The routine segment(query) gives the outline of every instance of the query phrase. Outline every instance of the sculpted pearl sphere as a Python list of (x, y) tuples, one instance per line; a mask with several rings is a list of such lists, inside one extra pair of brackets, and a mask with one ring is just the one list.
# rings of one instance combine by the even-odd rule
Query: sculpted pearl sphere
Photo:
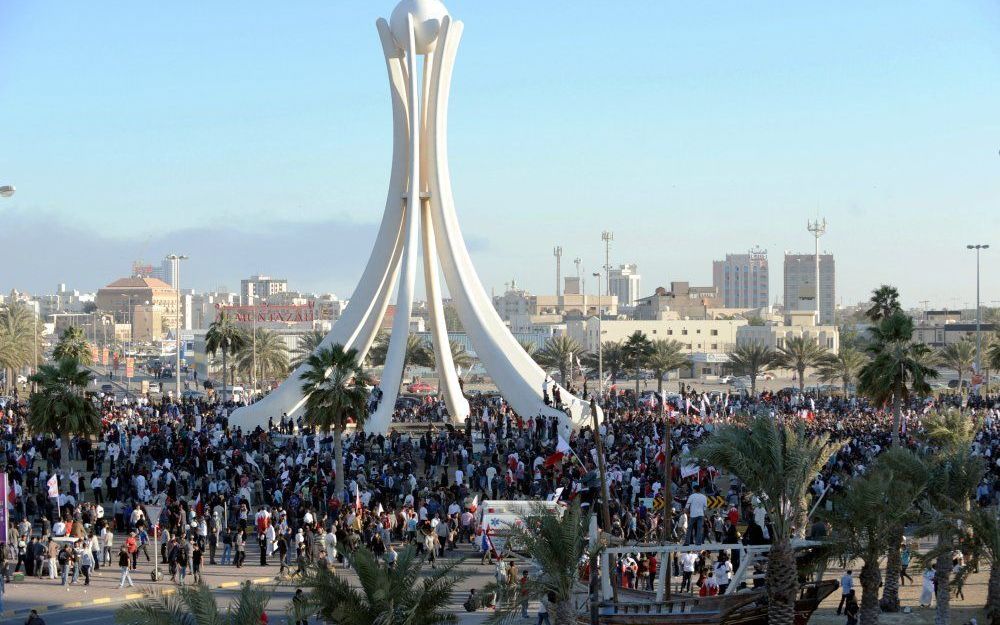
[(397, 46), (405, 50), (408, 44), (408, 32), (407, 15), (411, 14), (413, 18), (416, 50), (418, 54), (427, 54), (434, 51), (443, 18), (449, 14), (441, 0), (402, 0), (394, 9), (390, 17), (390, 29)]

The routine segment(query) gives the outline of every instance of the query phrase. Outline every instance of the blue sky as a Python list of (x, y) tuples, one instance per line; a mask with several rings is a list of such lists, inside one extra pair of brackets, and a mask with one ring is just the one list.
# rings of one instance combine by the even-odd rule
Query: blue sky
[[(812, 250), (806, 220), (822, 214), (831, 224), (821, 247), (836, 254), (838, 300), (851, 304), (883, 281), (899, 285), (907, 304), (958, 305), (974, 301), (973, 260), (963, 245), (980, 239), (998, 246), (984, 258), (983, 301), (1000, 300), (1000, 218), (1000, 4), (986, 0), (961, 2), (725, 3), (450, 0), (451, 13), (466, 23), (451, 99), (450, 158), (458, 210), (484, 284), (500, 289), (511, 278), (537, 292), (553, 290), (552, 245), (564, 247), (564, 262), (581, 256), (588, 274), (604, 261), (599, 232), (613, 229), (612, 262), (638, 262), (646, 292), (673, 279), (710, 284), (712, 259), (759, 244), (771, 252), (773, 299), (780, 294), (781, 253)], [(160, 3), (0, 0), (0, 180), (17, 184), (18, 194), (0, 205), (6, 226), (0, 236), (0, 289), (50, 290), (57, 281), (92, 290), (124, 273), (134, 257), (155, 260), (172, 251), (191, 253), (185, 276), (199, 289), (238, 285), (239, 278), (257, 271), (284, 275), (298, 288), (350, 294), (368, 253), (384, 203), (390, 153), (390, 114), (384, 65), (373, 21), (390, 13), (394, 2), (341, 1)]]

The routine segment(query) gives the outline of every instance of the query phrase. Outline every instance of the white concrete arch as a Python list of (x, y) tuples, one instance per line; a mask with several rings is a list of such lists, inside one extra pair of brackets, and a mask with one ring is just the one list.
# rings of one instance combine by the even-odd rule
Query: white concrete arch
[[(394, 12), (391, 25), (381, 18), (377, 23), (390, 80), (394, 131), (392, 169), (384, 215), (371, 256), (346, 310), (323, 343), (355, 348), (363, 359), (381, 325), (394, 284), (398, 283), (395, 315), (382, 380), (383, 398), (375, 413), (367, 420), (366, 431), (384, 432), (389, 428), (404, 369), (405, 349), (414, 297), (417, 251), (423, 247), (423, 267), (432, 327), (432, 340), (442, 393), (453, 421), (460, 423), (469, 413), (469, 405), (462, 393), (452, 358), (444, 318), (438, 265), (476, 353), (508, 403), (522, 416), (548, 415), (559, 417), (563, 430), (591, 424), (589, 404), (561, 389), (566, 412), (544, 404), (542, 391), (546, 375), (515, 340), (494, 309), (476, 273), (462, 235), (454, 205), (447, 156), (448, 95), (463, 24), (452, 19), (438, 0), (402, 0)], [(232, 424), (251, 429), (285, 413), (295, 416), (303, 404), (299, 368), (276, 390), (254, 405), (238, 409), (232, 416)]]

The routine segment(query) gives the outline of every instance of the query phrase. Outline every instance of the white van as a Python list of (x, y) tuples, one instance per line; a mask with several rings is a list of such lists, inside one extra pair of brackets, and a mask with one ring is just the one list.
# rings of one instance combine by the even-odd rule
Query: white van
[(220, 401), (232, 401), (237, 402), (242, 401), (245, 391), (244, 387), (238, 385), (234, 385), (231, 390), (224, 387), (219, 390)]
[(541, 511), (554, 513), (561, 518), (566, 505), (551, 501), (527, 500), (486, 500), (479, 504), (476, 513), (477, 526), (483, 531), (488, 532), (495, 549), (499, 552), (504, 549), (512, 527), (524, 527), (524, 519), (534, 515)]

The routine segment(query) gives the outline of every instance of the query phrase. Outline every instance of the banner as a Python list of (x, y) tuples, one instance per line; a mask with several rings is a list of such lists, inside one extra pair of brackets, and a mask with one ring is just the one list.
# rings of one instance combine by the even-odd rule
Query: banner
[(271, 305), (264, 303), (249, 305), (234, 305), (230, 306), (217, 304), (216, 308), (238, 325), (245, 327), (281, 328), (296, 325), (306, 325), (311, 326), (314, 322), (322, 320), (332, 320), (336, 314), (332, 303), (312, 301), (302, 305)]
[(100, 359), (99, 347), (95, 344), (89, 344), (91, 355), (91, 362), (95, 364), (99, 363)]
[(128, 379), (134, 377), (134, 371), (135, 361), (134, 357), (127, 357), (126, 360), (125, 375)]
[(109, 350), (106, 346), (102, 351), (101, 358), (101, 364), (104, 366), (108, 366), (109, 362)]
[(0, 508), (0, 544), (6, 544), (8, 540), (8, 527), (9, 519), (8, 515), (9, 493), (9, 485), (8, 478), (6, 473), (0, 473), (0, 499), (4, 503)]

